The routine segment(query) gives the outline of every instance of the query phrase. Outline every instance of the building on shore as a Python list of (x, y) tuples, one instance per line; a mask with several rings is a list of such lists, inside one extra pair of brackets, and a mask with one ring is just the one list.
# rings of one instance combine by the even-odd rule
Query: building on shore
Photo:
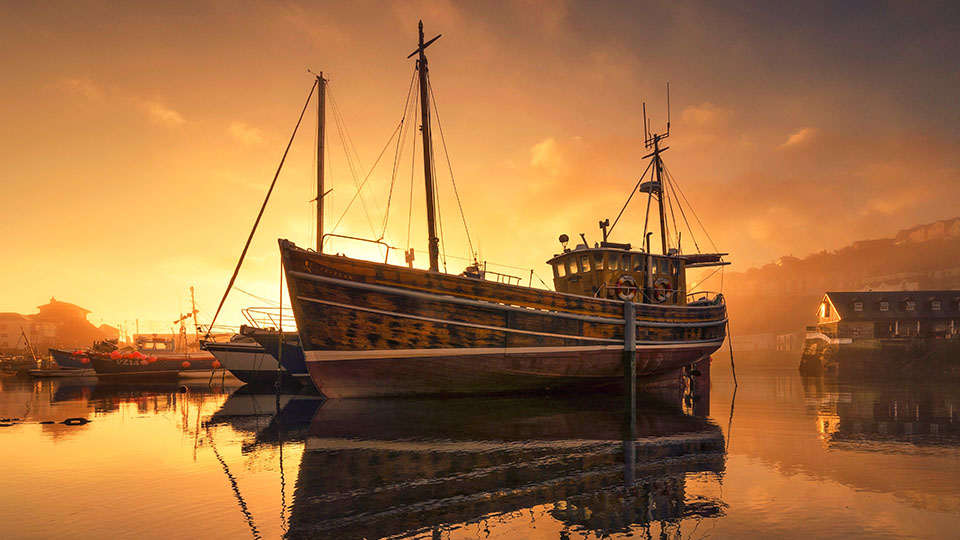
[(816, 332), (830, 339), (844, 340), (837, 344), (855, 344), (876, 347), (882, 345), (881, 341), (918, 338), (939, 338), (956, 339), (960, 333), (960, 291), (952, 290), (930, 291), (881, 291), (829, 292), (824, 295), (819, 307)]
[(812, 374), (838, 367), (845, 360), (864, 365), (868, 369), (883, 358), (894, 359), (903, 364), (917, 367), (916, 359), (936, 356), (953, 357), (952, 350), (960, 348), (960, 290), (911, 290), (907, 291), (878, 291), (826, 292), (819, 305), (816, 325), (808, 327), (801, 364), (801, 372)]
[(28, 315), (13, 313), (0, 313), (0, 353), (9, 353), (20, 354), (27, 351), (27, 340), (37, 354), (46, 354), (49, 348), (60, 348), (69, 349), (89, 347), (96, 341), (117, 337), (117, 329), (106, 325), (96, 326), (86, 319), (90, 311), (74, 304), (57, 300), (51, 296), (50, 302), (37, 307), (39, 313)]

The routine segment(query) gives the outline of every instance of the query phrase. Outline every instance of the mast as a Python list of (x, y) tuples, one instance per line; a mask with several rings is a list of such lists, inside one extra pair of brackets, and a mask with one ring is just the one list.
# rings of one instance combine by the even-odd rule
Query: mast
[(431, 271), (439, 271), (439, 239), (436, 233), (435, 191), (433, 173), (433, 156), (430, 117), (428, 74), (427, 60), (424, 49), (438, 39), (439, 35), (425, 43), (422, 20), (419, 23), (419, 45), (417, 50), (410, 54), (408, 58), (419, 53), (417, 63), (419, 74), (419, 85), (421, 112), (421, 127), (423, 143), (428, 235), (430, 266)]
[(660, 224), (661, 241), (662, 245), (662, 253), (666, 256), (668, 249), (665, 228), (665, 221), (663, 195), (662, 170), (662, 162), (659, 154), (660, 152), (659, 146), (660, 136), (654, 134), (653, 139), (654, 150), (653, 154), (655, 175), (657, 187)]
[(191, 300), (191, 314), (193, 318), (195, 330), (196, 340), (199, 345), (200, 340), (199, 335), (199, 325), (197, 317), (198, 310), (196, 309), (194, 291), (194, 287), (190, 286)]
[(323, 209), (324, 207), (323, 199), (324, 195), (324, 155), (325, 133), (325, 89), (326, 83), (322, 71), (317, 75), (318, 89), (318, 111), (317, 134), (317, 190), (316, 249), (318, 253), (322, 253), (322, 246), (324, 215)]

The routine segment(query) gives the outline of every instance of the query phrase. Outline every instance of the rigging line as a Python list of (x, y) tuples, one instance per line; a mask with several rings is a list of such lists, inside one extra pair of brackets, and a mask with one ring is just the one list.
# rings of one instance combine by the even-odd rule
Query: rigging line
[[(436, 202), (435, 206), (439, 230), (439, 235), (444, 272), (447, 272), (447, 256), (445, 250), (445, 236), (443, 232), (443, 227), (439, 191), (439, 182), (433, 181), (434, 198)], [(435, 166), (435, 162), (431, 162), (431, 168), (434, 180), (437, 178)]]
[[(670, 213), (671, 219), (673, 223), (673, 232), (678, 233), (678, 242), (677, 247), (678, 253), (681, 248), (680, 243), (680, 232), (677, 226), (673, 204), (673, 197), (669, 195), (668, 200), (668, 206)], [(664, 177), (669, 186), (670, 181), (668, 177), (665, 174)], [(679, 200), (678, 205), (679, 207)]]
[[(318, 82), (315, 80), (312, 86), (289, 141), (283, 154), (273, 179), (242, 251), (236, 267), (212, 320), (209, 326), (212, 328), (238, 275), (244, 259), (259, 224), (263, 215), (284, 163), (307, 108), (317, 86)], [(209, 330), (206, 336), (209, 337)]]
[[(402, 124), (398, 124), (378, 156), (370, 170), (365, 177), (363, 182), (359, 184), (357, 191), (334, 226), (331, 234), (335, 232), (348, 211), (350, 207), (360, 194), (362, 189), (367, 183), (380, 160), (385, 153), (393, 139), (397, 134)], [(376, 231), (371, 222), (370, 225), (374, 235)], [(364, 199), (360, 197), (362, 204)]]
[(696, 249), (697, 253), (701, 253), (699, 246), (694, 233), (685, 214), (683, 206), (677, 196), (675, 187), (677, 183), (671, 174), (667, 173), (667, 177), (669, 178), (671, 191), (673, 193), (672, 197), (677, 200), (678, 204), (677, 205), (683, 220), (689, 232)]
[(331, 95), (331, 108), (334, 114), (334, 118), (343, 149), (347, 158), (347, 162), (354, 182), (357, 187), (357, 192), (350, 203), (352, 205), (354, 199), (359, 195), (365, 215), (373, 235), (377, 234), (374, 223), (361, 192), (363, 187), (358, 180), (357, 167), (362, 165), (358, 163), (355, 165), (351, 156), (344, 133), (344, 127), (339, 116), (338, 111), (333, 104), (334, 102)]
[(417, 72), (415, 68), (408, 90), (401, 120), (400, 136), (397, 139), (397, 145), (391, 175), (391, 179), (387, 203), (380, 235), (381, 241), (385, 235), (387, 225), (392, 201), (392, 196), (399, 167), (400, 158), (405, 138), (404, 134), (405, 122), (410, 105), (410, 100)]
[(433, 105), (441, 138), (443, 148), (456, 199), (458, 205), (468, 242), (469, 253), (475, 257), (476, 255), (474, 251), (466, 220), (465, 215), (457, 187), (452, 169), (452, 165), (446, 144), (437, 103), (432, 87), (432, 83), (428, 81), (428, 88), (430, 93), (431, 101)]
[(260, 301), (270, 304), (273, 306), (277, 305), (277, 302), (266, 298), (261, 296), (256, 295), (238, 287), (236, 285), (234, 288), (240, 292)]
[[(678, 184), (677, 189), (684, 201), (691, 210), (698, 224), (701, 228), (707, 237), (711, 245), (715, 251), (719, 251), (709, 234), (709, 233), (700, 220), (692, 204), (690, 204), (682, 190)], [(670, 175), (669, 171), (664, 166), (664, 170)]]
[(637, 191), (644, 178), (646, 174), (649, 170), (654, 160), (651, 160), (647, 167), (641, 175), (637, 183), (631, 192), (626, 202), (615, 220), (607, 232), (608, 236), (613, 230), (626, 208), (629, 204), (632, 198)]
[[(417, 137), (411, 128), (411, 132), (413, 135), (413, 147), (411, 155), (411, 167), (410, 188), (408, 212), (408, 222), (407, 233), (406, 250), (410, 249), (411, 228), (412, 220), (413, 199), (414, 185), (414, 180), (416, 164), (416, 157)], [(414, 99), (414, 118), (419, 114), (419, 86), (416, 87)]]
[[(360, 157), (346, 123), (343, 119), (342, 112), (336, 103), (335, 98), (332, 92), (330, 92), (330, 96), (331, 102), (336, 110), (336, 114), (340, 117), (340, 119), (343, 124), (343, 129), (346, 135), (348, 141), (353, 152), (358, 166), (361, 172), (364, 168)], [(378, 214), (381, 213), (378, 202), (374, 196), (374, 204)]]

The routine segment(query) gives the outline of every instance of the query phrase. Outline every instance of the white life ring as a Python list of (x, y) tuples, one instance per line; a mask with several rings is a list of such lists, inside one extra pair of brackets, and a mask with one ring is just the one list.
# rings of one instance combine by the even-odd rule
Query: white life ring
[(667, 278), (661, 277), (654, 281), (652, 299), (655, 303), (662, 303), (666, 301), (671, 294), (670, 283)]
[(633, 277), (629, 275), (622, 275), (618, 280), (616, 284), (617, 295), (621, 300), (628, 301), (634, 298), (638, 289), (637, 283)]

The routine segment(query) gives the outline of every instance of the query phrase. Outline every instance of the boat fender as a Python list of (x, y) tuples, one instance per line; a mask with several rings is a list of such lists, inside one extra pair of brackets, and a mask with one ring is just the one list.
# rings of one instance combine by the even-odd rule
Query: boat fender
[(74, 426), (83, 425), (89, 423), (88, 419), (80, 417), (69, 418), (64, 420), (61, 424), (69, 426)]
[(637, 283), (633, 277), (629, 275), (622, 275), (616, 283), (617, 296), (622, 300), (627, 301), (632, 300), (635, 296), (638, 289)]
[(667, 300), (670, 295), (670, 284), (668, 279), (662, 277), (655, 280), (653, 287), (654, 291), (652, 300), (657, 303), (662, 303)]

